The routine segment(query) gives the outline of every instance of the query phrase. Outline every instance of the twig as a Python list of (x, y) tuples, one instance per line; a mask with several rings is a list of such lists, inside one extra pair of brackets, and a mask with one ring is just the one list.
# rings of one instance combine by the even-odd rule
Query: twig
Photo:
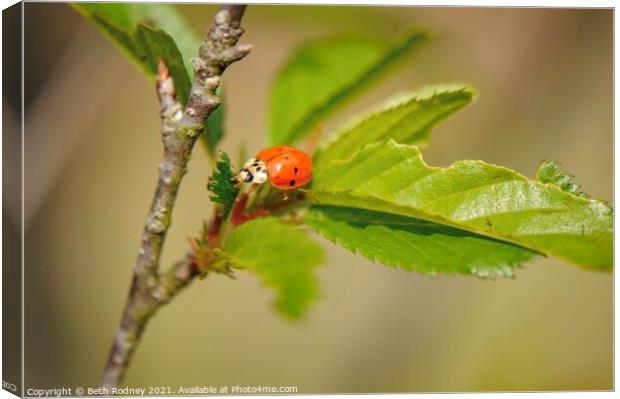
[(158, 274), (162, 246), (170, 224), (173, 205), (193, 147), (198, 136), (202, 132), (205, 120), (218, 106), (220, 101), (215, 92), (220, 82), (220, 77), (228, 65), (243, 58), (251, 49), (251, 45), (236, 44), (243, 32), (240, 25), (246, 6), (242, 5), (222, 6), (215, 16), (214, 23), (200, 47), (197, 58), (192, 59), (194, 79), (187, 105), (184, 111), (176, 98), (174, 84), (165, 64), (161, 61), (158, 67), (157, 89), (161, 105), (162, 131), (165, 157), (159, 167), (159, 176), (155, 193), (145, 224), (138, 256), (134, 268), (134, 274), (124, 312), (109, 355), (101, 383), (102, 387), (112, 388), (118, 386), (124, 375), (145, 327), (151, 316), (192, 281), (197, 274), (192, 265), (192, 256), (188, 255), (165, 273)]

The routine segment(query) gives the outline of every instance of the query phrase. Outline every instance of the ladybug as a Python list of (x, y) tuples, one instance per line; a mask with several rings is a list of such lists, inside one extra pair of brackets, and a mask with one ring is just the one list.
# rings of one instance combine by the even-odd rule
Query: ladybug
[(248, 160), (240, 171), (233, 179), (234, 183), (238, 186), (244, 182), (261, 184), (269, 180), (273, 187), (282, 191), (291, 190), (308, 184), (312, 178), (312, 160), (308, 155), (300, 150), (290, 146), (274, 146), (259, 152), (256, 157)]

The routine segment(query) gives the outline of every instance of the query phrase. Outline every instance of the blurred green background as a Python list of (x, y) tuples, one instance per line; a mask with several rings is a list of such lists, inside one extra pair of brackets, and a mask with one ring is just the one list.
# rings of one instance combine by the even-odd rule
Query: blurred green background
[[(526, 390), (612, 390), (613, 333), (612, 320), (613, 276), (583, 271), (556, 259), (541, 259), (516, 272), (517, 278), (489, 282), (462, 276), (427, 277), (379, 266), (315, 236), (327, 249), (329, 262), (319, 270), (323, 298), (300, 324), (285, 321), (272, 310), (273, 293), (249, 274), (239, 273), (236, 281), (220, 276), (197, 282), (152, 319), (125, 380), (129, 386), (252, 385), (297, 386), (300, 393)], [(27, 3), (25, 7), (26, 197), (26, 387), (96, 386), (124, 303), (144, 219), (152, 197), (161, 151), (157, 97), (153, 85), (88, 23), (66, 5)], [(226, 71), (227, 105), (225, 150), (234, 155), (242, 142), (252, 154), (264, 147), (269, 84), (288, 53), (303, 41), (343, 32), (359, 32), (392, 38), (413, 25), (429, 28), (435, 36), (415, 57), (326, 124), (326, 132), (344, 119), (395, 92), (431, 83), (468, 82), (480, 89), (479, 100), (437, 128), (424, 157), (432, 165), (448, 165), (456, 159), (482, 159), (533, 176), (541, 159), (558, 160), (593, 197), (612, 200), (612, 39), (613, 11), (604, 9), (351, 7), (250, 6), (246, 12), (244, 42), (255, 44), (252, 54)], [(197, 146), (177, 202), (163, 256), (164, 267), (187, 251), (187, 237), (196, 233), (210, 211), (205, 182), (211, 171), (205, 152)], [(210, 23), (215, 6), (178, 5), (201, 36)]]

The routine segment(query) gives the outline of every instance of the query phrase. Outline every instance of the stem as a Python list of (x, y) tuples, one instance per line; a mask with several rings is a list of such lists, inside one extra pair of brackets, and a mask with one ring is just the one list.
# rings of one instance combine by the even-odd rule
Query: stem
[(192, 60), (194, 78), (187, 106), (184, 111), (176, 98), (174, 84), (165, 64), (161, 61), (158, 68), (157, 87), (161, 105), (162, 131), (164, 150), (164, 156), (159, 168), (159, 176), (153, 200), (145, 223), (128, 298), (123, 313), (107, 362), (101, 382), (102, 387), (115, 388), (122, 380), (147, 323), (156, 311), (168, 302), (194, 279), (197, 274), (192, 262), (192, 256), (188, 255), (163, 274), (158, 272), (162, 248), (171, 220), (172, 209), (195, 142), (202, 130), (206, 119), (219, 105), (220, 101), (215, 92), (220, 82), (220, 77), (228, 65), (243, 58), (251, 50), (251, 46), (236, 43), (244, 31), (240, 25), (246, 5), (228, 5), (222, 7), (215, 16), (214, 21), (199, 49), (198, 56)]

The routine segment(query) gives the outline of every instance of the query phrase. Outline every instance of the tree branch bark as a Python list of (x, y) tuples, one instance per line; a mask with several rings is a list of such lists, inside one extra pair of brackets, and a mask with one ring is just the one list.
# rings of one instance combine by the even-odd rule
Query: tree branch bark
[(158, 273), (161, 251), (171, 220), (172, 209), (195, 142), (202, 130), (206, 119), (219, 105), (220, 101), (215, 92), (220, 82), (221, 75), (230, 64), (241, 59), (251, 51), (251, 45), (236, 44), (244, 30), (240, 26), (246, 5), (225, 5), (216, 13), (214, 21), (199, 49), (197, 58), (192, 59), (194, 78), (187, 105), (184, 110), (176, 98), (174, 84), (166, 66), (160, 61), (157, 79), (157, 89), (161, 105), (162, 130), (164, 156), (159, 168), (159, 176), (153, 200), (145, 223), (128, 298), (118, 327), (101, 382), (101, 387), (114, 388), (121, 382), (147, 323), (154, 313), (191, 282), (197, 274), (192, 264), (192, 255), (188, 255), (163, 274)]

